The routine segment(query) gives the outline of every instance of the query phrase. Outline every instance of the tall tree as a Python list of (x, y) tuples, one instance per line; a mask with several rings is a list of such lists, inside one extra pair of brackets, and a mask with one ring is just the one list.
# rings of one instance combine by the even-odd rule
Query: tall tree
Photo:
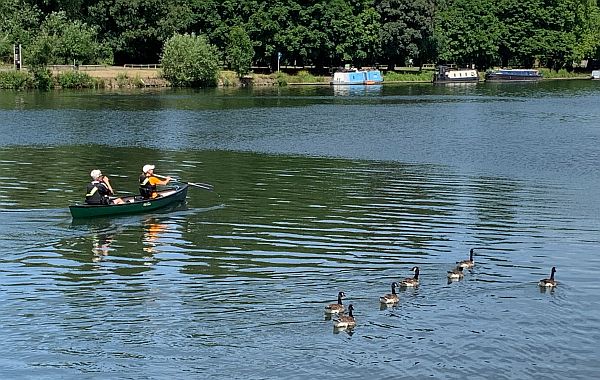
[(574, 57), (575, 36), (574, 32), (575, 24), (574, 0), (533, 0), (525, 2), (518, 0), (501, 0), (498, 16), (506, 25), (506, 32), (500, 42), (500, 53), (503, 65), (514, 65), (530, 67), (537, 63), (556, 69), (571, 64)]
[(433, 34), (433, 26), (434, 4), (434, 0), (376, 0), (374, 4), (381, 17), (381, 41), (383, 58), (387, 60), (389, 65), (392, 66), (397, 63), (402, 65), (412, 58), (416, 58), (421, 54), (420, 47), (429, 36)]
[(574, 56), (576, 60), (581, 60), (587, 58), (594, 58), (600, 60), (600, 10), (598, 6), (597, 0), (579, 0), (574, 3), (575, 11), (575, 22), (574, 31), (576, 39), (576, 44), (574, 48)]
[(379, 32), (381, 30), (380, 15), (372, 6), (372, 0), (363, 1), (358, 10), (358, 14), (354, 18), (352, 33), (353, 38), (351, 46), (353, 56), (353, 60), (356, 66), (372, 65), (378, 62), (381, 57), (381, 42)]
[(500, 39), (504, 32), (504, 27), (498, 18), (496, 2), (492, 0), (449, 0), (445, 2), (440, 2), (436, 15), (435, 32), (435, 40), (437, 44), (437, 52), (439, 61), (447, 63), (454, 63), (464, 67), (474, 63), (479, 68), (486, 68), (499, 64), (499, 56), (498, 47)]
[(25, 51), (26, 62), (39, 66), (44, 66), (48, 64), (71, 64), (74, 62), (78, 64), (91, 64), (104, 62), (112, 60), (111, 51), (98, 41), (96, 29), (85, 24), (77, 20), (69, 20), (65, 12), (54, 12), (47, 16), (29, 49)]
[(226, 49), (226, 59), (230, 66), (240, 77), (247, 74), (251, 70), (252, 59), (254, 55), (254, 51), (251, 40), (246, 31), (242, 26), (234, 26), (229, 33), (229, 40)]
[(160, 0), (100, 0), (89, 7), (89, 18), (96, 21), (100, 27), (100, 32), (113, 49), (116, 63), (156, 63), (159, 58), (162, 46), (168, 38), (179, 32), (185, 32), (191, 23), (194, 17), (187, 1), (181, 0), (164, 1)]
[(0, 61), (12, 61), (13, 44), (21, 44), (26, 53), (29, 49), (31, 44), (39, 30), (40, 21), (42, 17), (42, 13), (35, 5), (31, 5), (22, 0), (0, 0)]

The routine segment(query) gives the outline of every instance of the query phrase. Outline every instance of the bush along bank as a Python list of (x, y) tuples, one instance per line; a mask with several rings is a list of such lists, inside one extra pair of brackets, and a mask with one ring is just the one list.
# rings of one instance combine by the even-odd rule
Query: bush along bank
[(122, 73), (118, 74), (114, 79), (97, 78), (93, 77), (86, 73), (75, 70), (65, 71), (54, 74), (49, 70), (45, 68), (33, 68), (26, 71), (18, 71), (14, 70), (4, 71), (0, 71), (0, 89), (24, 90), (33, 89), (43, 90), (60, 89), (94, 89), (117, 88), (136, 88), (145, 87), (144, 81), (137, 77), (130, 77)]

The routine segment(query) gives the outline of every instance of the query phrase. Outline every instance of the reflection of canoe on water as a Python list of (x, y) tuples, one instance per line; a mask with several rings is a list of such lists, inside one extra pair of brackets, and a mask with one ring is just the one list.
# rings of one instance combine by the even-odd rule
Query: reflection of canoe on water
[(185, 201), (188, 188), (187, 183), (180, 186), (158, 191), (159, 197), (152, 199), (144, 199), (138, 196), (134, 196), (122, 197), (124, 204), (97, 205), (79, 204), (69, 206), (73, 218), (88, 218), (102, 216), (106, 216), (138, 213), (147, 212)]

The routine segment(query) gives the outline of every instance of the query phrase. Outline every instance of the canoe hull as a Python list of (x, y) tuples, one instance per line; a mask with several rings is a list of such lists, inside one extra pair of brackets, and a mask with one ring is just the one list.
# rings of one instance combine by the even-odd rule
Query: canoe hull
[(148, 212), (186, 201), (188, 186), (189, 185), (185, 184), (179, 187), (167, 190), (159, 191), (159, 197), (152, 199), (141, 199), (138, 197), (122, 197), (125, 203), (116, 205), (115, 204), (107, 205), (96, 205), (78, 204), (69, 206), (71, 214), (74, 219), (131, 214)]

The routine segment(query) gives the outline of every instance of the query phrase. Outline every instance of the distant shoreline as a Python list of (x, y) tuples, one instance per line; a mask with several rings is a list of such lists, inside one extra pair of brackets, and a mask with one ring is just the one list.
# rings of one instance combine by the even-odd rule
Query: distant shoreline
[[(79, 72), (93, 78), (97, 83), (97, 88), (113, 89), (130, 88), (168, 88), (172, 87), (169, 81), (162, 77), (160, 65), (135, 65), (115, 66), (93, 65), (78, 66), (68, 65), (52, 65), (47, 67), (54, 77), (67, 73)], [(234, 87), (253, 86), (257, 87), (284, 86), (331, 86), (331, 77), (327, 76), (297, 75), (290, 75), (284, 72), (267, 74), (252, 74), (239, 78), (234, 72), (225, 70), (220, 73), (218, 81), (218, 87)], [(571, 76), (545, 76), (542, 81), (557, 80), (592, 80), (591, 72), (583, 74), (568, 73)], [(432, 79), (423, 79), (424, 75), (419, 78), (411, 79), (410, 77), (405, 79), (385, 80), (380, 84), (409, 84), (432, 83)], [(11, 71), (13, 67), (4, 67), (2, 71)], [(485, 82), (481, 76), (479, 82)]]

